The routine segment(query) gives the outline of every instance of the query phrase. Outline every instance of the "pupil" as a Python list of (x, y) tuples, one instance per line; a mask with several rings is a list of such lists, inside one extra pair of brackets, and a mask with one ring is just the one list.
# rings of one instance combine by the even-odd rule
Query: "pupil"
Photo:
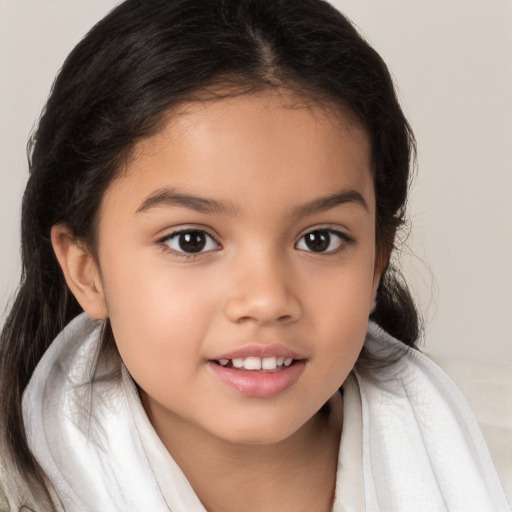
[(203, 249), (206, 244), (206, 238), (203, 232), (197, 231), (193, 231), (189, 232), (180, 234), (179, 241), (179, 246), (183, 251), (192, 253), (199, 252)]
[(322, 252), (326, 250), (329, 246), (330, 242), (330, 234), (326, 231), (315, 231), (306, 235), (306, 244), (309, 249), (315, 252)]

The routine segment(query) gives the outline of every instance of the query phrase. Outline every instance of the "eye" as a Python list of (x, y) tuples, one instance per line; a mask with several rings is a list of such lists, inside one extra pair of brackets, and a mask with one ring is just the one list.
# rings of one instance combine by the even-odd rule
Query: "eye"
[(344, 245), (350, 241), (348, 236), (338, 231), (329, 229), (317, 229), (307, 233), (300, 238), (296, 245), (296, 248), (305, 251), (319, 253), (327, 253), (336, 252), (342, 249)]
[(217, 250), (220, 246), (214, 238), (206, 232), (202, 230), (180, 230), (160, 241), (167, 246), (173, 251), (179, 253), (194, 254)]

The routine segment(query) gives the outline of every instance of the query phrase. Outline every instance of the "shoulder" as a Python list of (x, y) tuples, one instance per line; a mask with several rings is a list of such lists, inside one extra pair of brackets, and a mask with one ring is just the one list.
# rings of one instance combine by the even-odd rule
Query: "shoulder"
[(463, 393), (475, 416), (489, 448), (490, 453), (503, 485), (506, 495), (512, 497), (512, 364), (485, 363), (462, 361), (437, 356), (427, 352), (426, 355), (438, 365), (457, 385)]

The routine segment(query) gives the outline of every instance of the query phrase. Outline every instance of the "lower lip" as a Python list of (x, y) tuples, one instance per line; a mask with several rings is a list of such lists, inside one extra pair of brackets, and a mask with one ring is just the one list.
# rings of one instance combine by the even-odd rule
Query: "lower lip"
[(275, 372), (247, 371), (224, 367), (214, 362), (209, 361), (208, 365), (214, 375), (227, 385), (241, 394), (250, 397), (266, 398), (275, 396), (283, 392), (293, 386), (302, 373), (305, 367), (305, 361), (297, 361), (292, 365)]

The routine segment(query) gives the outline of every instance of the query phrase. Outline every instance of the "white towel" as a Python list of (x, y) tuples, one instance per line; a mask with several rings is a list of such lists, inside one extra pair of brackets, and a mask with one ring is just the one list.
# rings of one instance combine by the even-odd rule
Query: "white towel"
[[(112, 512), (117, 511), (190, 512), (187, 503), (199, 503), (188, 483), (177, 467), (176, 492), (165, 492), (166, 497), (175, 496), (175, 502), (168, 504), (153, 473), (132, 415), (122, 376), (122, 364), (118, 359), (98, 360), (102, 324), (83, 314), (72, 321), (54, 341), (39, 363), (24, 394), (23, 413), (29, 446), (54, 487), (67, 512)], [(374, 324), (370, 324), (365, 345), (369, 351), (398, 351), (402, 353), (401, 361), (383, 369), (356, 374), (361, 394), (362, 416), (362, 461), (366, 510), (370, 512), (510, 512), (508, 504), (481, 433), (468, 406), (457, 388), (438, 367), (421, 354), (393, 339)]]
[(420, 352), (408, 348), (388, 335), (375, 324), (370, 324), (365, 345), (371, 352), (394, 351), (404, 355), (395, 364), (367, 375), (357, 375), (361, 393), (363, 430), (363, 471), (367, 512), (430, 512), (434, 511), (471, 512), (509, 511), (509, 506), (482, 434), (474, 417), (461, 392), (440, 368)]

